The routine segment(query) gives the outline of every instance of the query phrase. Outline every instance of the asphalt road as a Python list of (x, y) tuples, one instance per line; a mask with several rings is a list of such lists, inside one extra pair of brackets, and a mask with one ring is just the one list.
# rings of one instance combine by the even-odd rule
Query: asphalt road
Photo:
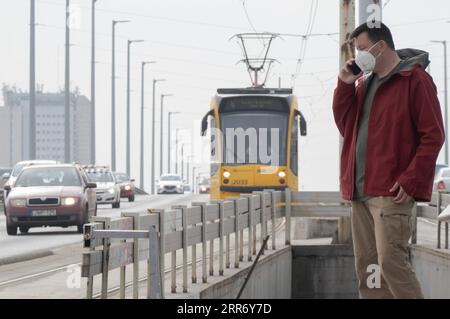
[[(62, 228), (58, 227), (36, 228), (31, 228), (28, 234), (20, 234), (20, 231), (17, 236), (8, 236), (6, 233), (6, 226), (5, 217), (2, 210), (0, 213), (0, 264), (10, 263), (44, 256), (50, 254), (50, 250), (63, 246), (82, 242), (82, 234), (78, 234), (76, 227)], [(127, 199), (122, 199), (121, 208), (114, 209), (109, 205), (99, 205), (97, 215), (109, 217), (119, 217), (122, 212), (133, 211), (131, 212), (145, 211), (149, 208), (170, 208), (171, 205), (176, 205), (187, 204), (193, 201), (206, 201), (209, 195), (200, 195), (184, 194), (182, 195), (136, 195), (136, 202), (128, 202)]]

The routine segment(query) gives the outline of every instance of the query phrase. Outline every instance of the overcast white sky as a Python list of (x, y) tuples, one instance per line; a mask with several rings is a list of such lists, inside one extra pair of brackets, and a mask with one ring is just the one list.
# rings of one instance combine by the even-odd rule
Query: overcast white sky
[[(174, 126), (192, 130), (194, 121), (200, 119), (209, 108), (210, 98), (218, 87), (240, 87), (249, 85), (249, 78), (243, 65), (235, 63), (243, 57), (238, 45), (228, 39), (236, 33), (253, 31), (252, 24), (257, 31), (304, 34), (307, 30), (312, 0), (245, 0), (249, 21), (245, 13), (242, 0), (98, 0), (97, 5), (97, 152), (98, 163), (110, 164), (111, 19), (131, 19), (132, 23), (118, 25), (116, 38), (117, 92), (118, 168), (125, 171), (126, 39), (143, 39), (147, 42), (132, 46), (132, 146), (132, 175), (139, 176), (140, 63), (144, 60), (156, 60), (157, 64), (147, 67), (146, 104), (146, 122), (151, 120), (151, 78), (164, 78), (169, 80), (157, 87), (157, 102), (161, 93), (171, 93), (175, 96), (166, 99), (166, 110), (183, 111), (183, 116), (175, 117)], [(308, 40), (305, 58), (294, 86), (295, 93), (299, 96), (299, 105), (308, 121), (308, 137), (302, 139), (300, 146), (300, 188), (307, 190), (338, 190), (338, 133), (332, 117), (331, 100), (338, 70), (338, 35), (313, 37)], [(430, 40), (449, 40), (450, 1), (446, 0), (384, 0), (383, 21), (391, 27), (397, 48), (412, 47), (430, 52), (431, 73), (438, 87), (440, 100), (443, 108), (443, 45), (430, 43)], [(0, 0), (0, 38), (2, 46), (0, 53), (0, 82), (28, 90), (29, 44), (29, 0)], [(65, 0), (36, 0), (37, 43), (37, 83), (44, 85), (44, 91), (55, 91), (64, 87), (64, 34)], [(71, 0), (72, 5), (79, 8), (81, 13), (80, 28), (72, 30), (71, 86), (80, 88), (82, 94), (90, 97), (90, 0)], [(275, 41), (269, 55), (282, 62), (272, 70), (267, 86), (277, 86), (281, 76), (283, 86), (291, 86), (291, 74), (295, 73), (301, 40), (292, 36)], [(339, 31), (339, 0), (320, 0), (312, 33), (333, 33)], [(146, 152), (149, 151), (150, 127), (146, 127)], [(194, 134), (198, 134), (199, 128), (197, 124)]]

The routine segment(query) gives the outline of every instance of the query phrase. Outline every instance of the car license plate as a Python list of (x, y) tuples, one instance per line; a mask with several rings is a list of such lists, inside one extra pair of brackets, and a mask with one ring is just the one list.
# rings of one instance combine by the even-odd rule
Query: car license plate
[(52, 209), (53, 210), (33, 210), (32, 212), (32, 216), (36, 217), (45, 216), (56, 216), (56, 210)]

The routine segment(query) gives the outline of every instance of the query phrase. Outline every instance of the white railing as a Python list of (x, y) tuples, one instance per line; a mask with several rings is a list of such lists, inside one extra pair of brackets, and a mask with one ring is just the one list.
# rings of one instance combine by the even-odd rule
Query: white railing
[[(148, 297), (165, 298), (164, 285), (166, 271), (171, 274), (171, 293), (177, 293), (177, 251), (182, 251), (182, 290), (185, 294), (189, 290), (188, 279), (188, 268), (191, 264), (191, 284), (197, 284), (197, 262), (201, 260), (201, 283), (208, 283), (208, 274), (214, 276), (214, 241), (219, 240), (218, 263), (218, 274), (224, 277), (226, 268), (230, 268), (232, 250), (234, 254), (234, 267), (239, 269), (239, 263), (244, 260), (244, 229), (247, 233), (247, 247), (246, 256), (248, 261), (252, 261), (257, 251), (257, 246), (262, 247), (265, 237), (270, 234), (272, 251), (276, 249), (277, 222), (283, 218), (285, 233), (285, 244), (289, 245), (291, 241), (291, 219), (297, 217), (350, 217), (350, 203), (342, 201), (338, 192), (292, 192), (288, 189), (284, 191), (265, 190), (228, 198), (224, 201), (194, 202), (189, 206), (174, 206), (167, 210), (156, 210), (150, 209), (144, 213), (123, 213), (121, 218), (116, 219), (95, 217), (90, 224), (85, 225), (84, 246), (90, 250), (83, 254), (82, 277), (87, 277), (87, 298), (93, 298), (94, 277), (101, 274), (101, 298), (108, 298), (108, 277), (109, 271), (120, 268), (120, 298), (125, 298), (126, 280), (126, 266), (133, 264), (133, 298), (139, 298), (139, 261), (148, 260)], [(150, 238), (151, 229), (156, 230), (158, 240), (157, 251), (151, 251), (151, 241), (139, 241), (139, 238)], [(165, 270), (165, 254), (171, 254), (171, 266)], [(197, 259), (197, 247), (201, 245), (201, 258)], [(231, 235), (234, 241), (234, 249), (231, 248)], [(154, 268), (158, 268), (158, 274), (155, 278)], [(209, 242), (209, 256), (206, 254)], [(158, 260), (158, 267), (155, 267), (155, 260)], [(188, 253), (191, 249), (190, 260)]]
[(417, 215), (421, 217), (431, 218), (437, 220), (437, 248), (440, 249), (441, 247), (441, 236), (442, 238), (441, 230), (442, 224), (444, 224), (445, 230), (445, 238), (444, 245), (445, 249), (449, 249), (449, 239), (448, 232), (449, 234), (450, 211), (450, 193), (448, 192), (439, 191), (433, 193), (432, 196), (431, 201), (427, 203), (420, 203), (417, 207)]

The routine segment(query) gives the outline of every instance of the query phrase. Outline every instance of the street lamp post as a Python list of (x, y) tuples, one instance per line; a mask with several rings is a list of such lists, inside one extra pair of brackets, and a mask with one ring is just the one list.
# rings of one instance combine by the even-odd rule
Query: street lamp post
[(195, 194), (195, 175), (196, 169), (201, 168), (200, 166), (193, 166), (192, 179), (192, 193)]
[(64, 158), (66, 163), (70, 162), (71, 153), (70, 150), (70, 88), (70, 19), (70, 0), (66, 0), (66, 15), (65, 38), (65, 99), (65, 110), (64, 114), (65, 122), (65, 135)]
[(91, 12), (92, 16), (91, 29), (91, 160), (90, 160), (93, 165), (96, 161), (96, 153), (95, 155), (96, 147), (96, 143), (95, 120), (95, 5), (98, 0), (92, 0), (92, 7)]
[(187, 167), (186, 168), (186, 180), (187, 184), (189, 183), (189, 179), (190, 167), (189, 169), (191, 159), (195, 156), (189, 155), (187, 158), (186, 163)]
[(35, 134), (36, 130), (35, 106), (36, 98), (35, 71), (35, 31), (36, 27), (35, 20), (35, 0), (30, 0), (30, 67), (29, 90), (29, 149), (29, 154), (28, 158), (33, 161), (36, 157), (36, 148), (35, 146), (36, 138)]
[(145, 86), (144, 84), (145, 76), (144, 78), (145, 65), (152, 63), (155, 63), (155, 61), (143, 61), (142, 63), (141, 76), (141, 112), (140, 143), (140, 186), (143, 191), (144, 187), (144, 90)]
[(168, 112), (168, 172), (170, 175), (171, 171), (171, 161), (170, 163), (171, 155), (170, 157), (171, 151), (171, 116), (177, 114), (181, 113), (179, 112)]
[(181, 146), (181, 177), (184, 182), (184, 145), (186, 144), (182, 143)]
[(151, 183), (151, 194), (155, 194), (155, 91), (156, 83), (158, 82), (165, 81), (165, 79), (153, 79), (153, 89), (152, 110), (152, 155), (151, 168), (152, 172), (151, 174), (152, 178)]
[(111, 98), (111, 167), (113, 171), (116, 171), (116, 143), (115, 122), (115, 65), (115, 28), (117, 24), (122, 23), (127, 23), (131, 20), (113, 20), (112, 23), (112, 66)]
[(131, 44), (136, 43), (143, 42), (143, 40), (128, 40), (127, 43), (127, 98), (127, 110), (126, 121), (127, 119), (126, 126), (126, 170), (129, 177), (130, 175), (130, 155), (131, 151), (130, 148), (131, 144), (130, 137), (130, 56)]
[(160, 175), (162, 175), (163, 171), (163, 124), (164, 104), (164, 98), (172, 96), (172, 94), (161, 94), (161, 101), (160, 120)]
[(443, 40), (445, 41), (430, 41), (434, 43), (439, 43), (443, 44), (444, 52), (444, 117), (445, 137), (446, 135), (445, 142), (445, 165), (449, 166), (448, 151), (448, 137), (447, 139), (448, 133), (448, 92), (447, 65), (447, 41)]
[(178, 133), (179, 129), (177, 127), (175, 134), (175, 174), (178, 174)]

